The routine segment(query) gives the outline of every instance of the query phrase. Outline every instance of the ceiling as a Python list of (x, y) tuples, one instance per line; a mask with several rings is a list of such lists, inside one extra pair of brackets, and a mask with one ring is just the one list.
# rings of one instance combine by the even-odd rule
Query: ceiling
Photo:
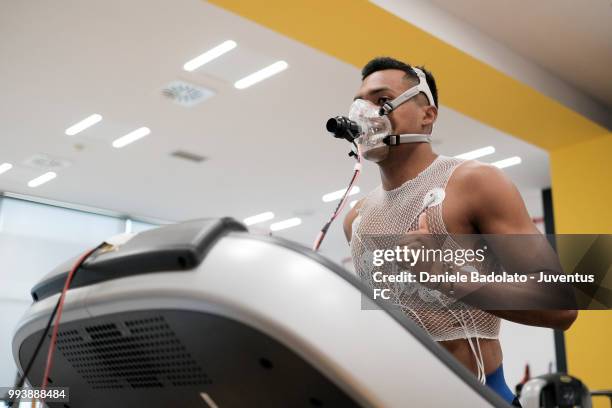
[(435, 4), (478, 29), (484, 34), (507, 46), (553, 74), (574, 85), (612, 110), (612, 20), (612, 2), (608, 0), (590, 0), (586, 2), (571, 0), (542, 0), (526, 2), (519, 2), (511, 0), (430, 0)]
[[(230, 215), (239, 219), (266, 211), (274, 211), (277, 221), (299, 215), (304, 224), (277, 234), (309, 245), (336, 204), (322, 202), (321, 195), (345, 187), (352, 169), (347, 145), (327, 135), (323, 126), (328, 117), (346, 112), (360, 81), (359, 69), (200, 0), (161, 1), (163, 0), (51, 1), (0, 2), (0, 77), (0, 163), (11, 162), (15, 168), (0, 176), (0, 190), (111, 210), (126, 215), (174, 221), (200, 217)], [(505, 170), (527, 198), (550, 184), (546, 152), (442, 106), (434, 134), (434, 147), (441, 154), (454, 155), (492, 144), (498, 151), (482, 161), (492, 161), (516, 155), (522, 156), (523, 164)], [(178, 78), (214, 90), (215, 96), (192, 108), (176, 105), (160, 94), (165, 85)], [(181, 70), (185, 62), (229, 38), (239, 43), (237, 49), (191, 73)], [(244, 91), (235, 89), (232, 82), (277, 60), (287, 60), (289, 69)], [(59, 177), (35, 189), (27, 187), (28, 181), (46, 171), (27, 160), (36, 154), (46, 154), (68, 165), (54, 170)], [(338, 222), (332, 229), (323, 251), (338, 260), (348, 253)], [(151, 135), (123, 149), (113, 149), (111, 141), (143, 125), (151, 128)], [(102, 122), (73, 137), (64, 135), (64, 129), (94, 112), (103, 115)], [(369, 163), (359, 184), (365, 193), (378, 184), (378, 169)], [(202, 163), (189, 162), (169, 155), (179, 149), (207, 157)]]

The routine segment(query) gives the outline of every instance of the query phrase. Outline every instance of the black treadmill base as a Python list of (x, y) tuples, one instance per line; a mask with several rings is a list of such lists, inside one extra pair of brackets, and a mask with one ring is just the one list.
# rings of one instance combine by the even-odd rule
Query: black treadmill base
[[(357, 407), (358, 405), (332, 382), (298, 355), (274, 339), (259, 331), (236, 321), (208, 313), (172, 310), (149, 310), (151, 311), (126, 312), (61, 324), (49, 387), (69, 387), (70, 402), (66, 403), (47, 403), (51, 407), (72, 408), (125, 407), (144, 406), (152, 408), (163, 407), (210, 408), (253, 407)], [(40, 386), (49, 339), (47, 338), (33, 366), (29, 379), (34, 386)], [(28, 337), (20, 347), (19, 356), (22, 367), (28, 363), (42, 330)]]

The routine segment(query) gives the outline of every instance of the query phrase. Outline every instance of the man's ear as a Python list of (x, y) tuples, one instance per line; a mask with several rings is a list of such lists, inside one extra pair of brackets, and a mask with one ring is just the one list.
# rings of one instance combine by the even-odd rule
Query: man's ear
[(425, 126), (433, 125), (437, 118), (438, 111), (436, 107), (432, 105), (428, 105), (428, 106), (423, 107), (424, 116), (423, 118), (422, 125)]

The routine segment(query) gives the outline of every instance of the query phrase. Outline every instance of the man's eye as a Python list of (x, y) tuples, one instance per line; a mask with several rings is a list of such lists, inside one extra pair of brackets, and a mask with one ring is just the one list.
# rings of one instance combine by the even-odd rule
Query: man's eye
[(391, 99), (387, 97), (380, 97), (379, 99), (378, 97), (377, 104), (381, 106), (385, 103)]

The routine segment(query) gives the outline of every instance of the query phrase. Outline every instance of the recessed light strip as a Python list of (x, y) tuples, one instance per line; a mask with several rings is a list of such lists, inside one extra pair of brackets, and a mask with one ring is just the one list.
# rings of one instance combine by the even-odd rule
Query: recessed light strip
[(455, 156), (455, 158), (463, 159), (467, 160), (471, 160), (488, 155), (492, 154), (495, 152), (495, 148), (492, 146), (488, 146), (483, 148), (482, 148), (471, 151)]
[[(346, 190), (347, 189), (344, 189), (336, 191), (323, 195), (322, 200), (325, 202), (329, 202), (341, 199), (344, 194)], [(356, 194), (360, 193), (360, 188), (357, 186), (353, 186), (351, 190), (348, 195), (350, 196)]]
[(501, 160), (491, 163), (492, 165), (497, 167), (501, 169), (520, 164), (522, 162), (521, 158), (517, 156), (514, 156), (509, 158)]
[(99, 114), (93, 114), (66, 129), (65, 132), (66, 135), (73, 136), (94, 125), (102, 120), (102, 116)]
[(270, 230), (273, 231), (277, 231), (293, 227), (301, 224), (301, 222), (302, 222), (300, 218), (295, 217), (289, 219), (277, 222), (270, 225)]
[(234, 49), (237, 45), (236, 41), (228, 40), (219, 45), (207, 51), (195, 58), (185, 63), (183, 67), (185, 71), (191, 72), (197, 69), (207, 63)]
[(112, 142), (112, 146), (116, 148), (121, 148), (142, 138), (150, 134), (151, 132), (149, 128), (145, 127), (141, 127), (119, 138)]
[(0, 165), (0, 174), (2, 174), (10, 170), (13, 166), (11, 163), (6, 162)]
[(39, 186), (55, 178), (56, 178), (57, 174), (54, 172), (48, 172), (40, 176), (29, 181), (28, 184), (29, 187), (34, 188)]
[(283, 61), (278, 61), (264, 68), (241, 79), (235, 82), (234, 86), (238, 89), (244, 89), (249, 87), (259, 82), (285, 70), (288, 66), (287, 62)]
[(274, 213), (272, 212), (265, 212), (252, 216), (248, 217), (243, 220), (244, 224), (248, 226), (251, 225), (263, 222), (268, 221), (274, 218)]

